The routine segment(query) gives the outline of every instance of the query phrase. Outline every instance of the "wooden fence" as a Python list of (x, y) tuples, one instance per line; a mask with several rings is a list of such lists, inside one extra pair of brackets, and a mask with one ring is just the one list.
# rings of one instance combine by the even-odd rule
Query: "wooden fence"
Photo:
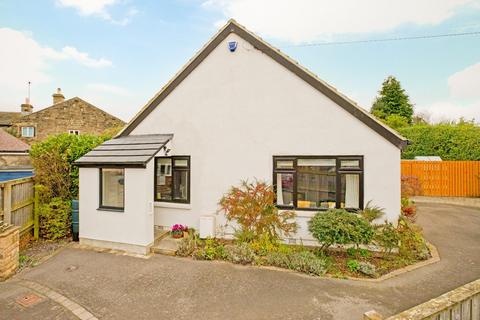
[(480, 279), (472, 282), (446, 293), (445, 294), (405, 311), (385, 319), (381, 315), (374, 311), (370, 311), (364, 314), (363, 320), (402, 320), (406, 319), (413, 320), (480, 320)]
[(32, 176), (27, 178), (24, 178), (0, 182), (0, 220), (20, 227), (20, 232), (23, 233), (31, 230), (34, 226), (34, 184)]
[(422, 161), (402, 160), (401, 166), (402, 184), (402, 188), (410, 188), (415, 189), (415, 183), (418, 190), (415, 195), (445, 197), (480, 197), (480, 161)]

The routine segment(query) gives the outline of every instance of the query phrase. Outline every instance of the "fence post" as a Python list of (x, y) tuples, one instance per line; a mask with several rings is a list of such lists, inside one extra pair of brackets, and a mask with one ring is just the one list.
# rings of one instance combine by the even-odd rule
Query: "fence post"
[(10, 224), (12, 224), (11, 213), (11, 196), (12, 186), (9, 182), (4, 185), (3, 194), (3, 198), (4, 204), (3, 202), (4, 214), (4, 219), (5, 223)]
[(39, 236), (39, 194), (37, 186), (34, 186), (34, 203), (33, 207), (34, 213), (34, 239), (37, 240), (38, 240)]

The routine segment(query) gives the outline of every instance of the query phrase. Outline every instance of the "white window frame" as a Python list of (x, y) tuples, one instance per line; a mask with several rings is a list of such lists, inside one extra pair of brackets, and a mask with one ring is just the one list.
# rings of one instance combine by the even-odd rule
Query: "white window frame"
[(21, 136), (26, 138), (30, 138), (35, 137), (35, 127), (31, 126), (24, 126), (26, 127), (21, 127)]
[(80, 134), (80, 130), (73, 129), (69, 129), (68, 132), (69, 134), (78, 135)]

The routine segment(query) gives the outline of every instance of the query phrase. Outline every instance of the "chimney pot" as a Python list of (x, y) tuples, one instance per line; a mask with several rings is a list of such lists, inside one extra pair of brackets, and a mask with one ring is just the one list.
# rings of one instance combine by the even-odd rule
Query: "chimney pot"
[(65, 99), (65, 98), (61, 91), (61, 88), (57, 88), (56, 93), (55, 93), (52, 95), (53, 99), (53, 104), (56, 104), (64, 101)]

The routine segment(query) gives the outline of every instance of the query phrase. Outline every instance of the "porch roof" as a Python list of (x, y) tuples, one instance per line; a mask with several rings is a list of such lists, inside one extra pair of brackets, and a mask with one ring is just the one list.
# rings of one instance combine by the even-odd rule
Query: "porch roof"
[(100, 167), (104, 166), (131, 167), (145, 168), (147, 163), (155, 156), (161, 148), (165, 146), (167, 142), (173, 138), (173, 134), (151, 134), (147, 135), (132, 135), (116, 138), (105, 142), (92, 150), (79, 159), (75, 161), (75, 165), (82, 167)]

